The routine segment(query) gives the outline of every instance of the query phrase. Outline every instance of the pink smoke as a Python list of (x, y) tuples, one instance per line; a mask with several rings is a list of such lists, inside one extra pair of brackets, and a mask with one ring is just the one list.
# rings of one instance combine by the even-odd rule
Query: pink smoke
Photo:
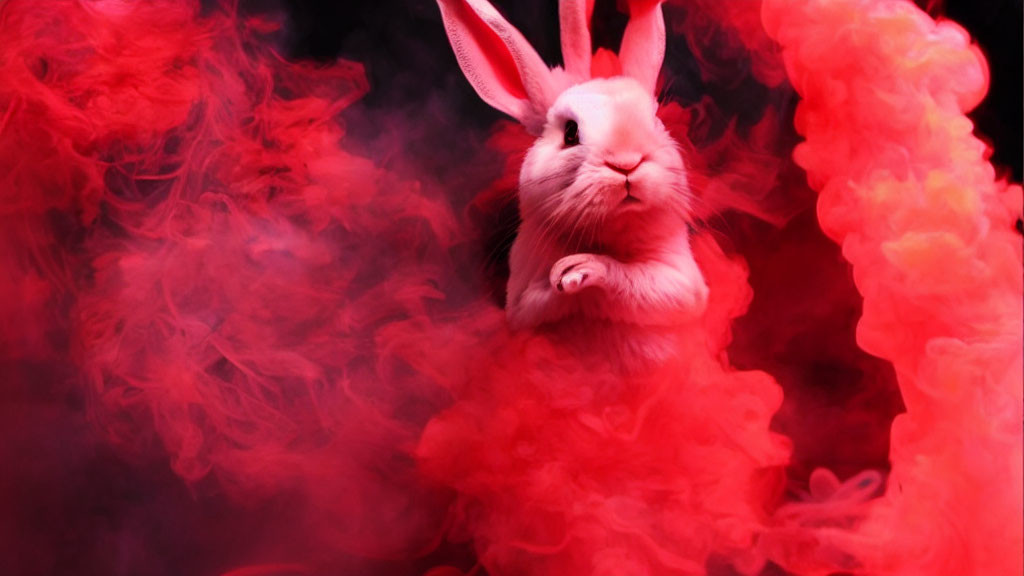
[(1021, 572), (1024, 555), (1022, 472), (1021, 243), (1013, 225), (1021, 216), (1021, 187), (997, 180), (985, 145), (972, 135), (972, 125), (964, 114), (978, 104), (989, 86), (985, 60), (960, 27), (950, 21), (935, 22), (912, 6), (898, 3), (837, 2), (815, 8), (774, 0), (764, 5), (766, 29), (780, 42), (791, 81), (803, 99), (797, 110), (797, 126), (807, 139), (793, 153), (820, 194), (817, 211), (823, 229), (841, 244), (864, 300), (864, 312), (858, 324), (858, 345), (894, 364), (907, 411), (892, 423), (891, 474), (884, 497), (861, 507), (843, 501), (833, 486), (814, 496), (823, 502), (791, 505), (780, 517), (806, 531), (796, 537), (816, 542), (817, 553), (808, 558), (806, 549), (787, 551), (785, 561), (813, 574), (838, 569), (897, 574), (1012, 574)]

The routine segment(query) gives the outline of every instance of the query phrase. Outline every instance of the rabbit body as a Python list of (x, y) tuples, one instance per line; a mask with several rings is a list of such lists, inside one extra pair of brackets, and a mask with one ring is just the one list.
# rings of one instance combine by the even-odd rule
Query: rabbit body
[[(527, 155), (522, 168), (519, 195), (522, 223), (511, 251), (507, 314), (514, 329), (585, 319), (642, 326), (675, 325), (702, 310), (708, 291), (691, 253), (688, 234), (689, 195), (683, 163), (677, 147), (655, 115), (655, 100), (633, 79), (620, 77), (587, 81), (565, 91), (550, 110), (544, 131)], [(564, 142), (564, 125), (570, 120), (578, 124), (578, 144), (567, 147)]]

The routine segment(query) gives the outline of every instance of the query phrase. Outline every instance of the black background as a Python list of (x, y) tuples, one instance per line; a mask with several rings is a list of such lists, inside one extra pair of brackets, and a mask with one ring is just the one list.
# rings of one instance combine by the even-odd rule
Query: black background
[[(449, 50), (435, 2), (424, 0), (382, 0), (338, 2), (327, 0), (292, 0), (281, 5), (290, 18), (285, 49), (291, 57), (325, 60), (341, 57), (365, 63), (372, 90), (361, 105), (371, 107), (405, 105), (423, 97), (425, 92), (443, 90), (449, 104), (467, 124), (484, 126), (502, 116), (479, 101), (459, 72), (454, 57), (437, 58), (438, 53), (447, 54)], [(1022, 181), (1022, 69), (1022, 0), (946, 0), (941, 7), (931, 7), (932, 13), (942, 13), (965, 27), (987, 55), (991, 72), (991, 88), (985, 102), (972, 114), (980, 135), (994, 144), (994, 163), (1012, 171), (1012, 180)], [(553, 0), (497, 0), (493, 2), (524, 34), (548, 63), (559, 63), (557, 5)], [(619, 21), (614, 18), (614, 2), (597, 2), (597, 12), (605, 17), (594, 20), (613, 23), (595, 31), (597, 45), (615, 41)], [(685, 92), (694, 90), (696, 74), (691, 82), (677, 81), (672, 90)], [(936, 1), (918, 0), (921, 5), (936, 5)]]

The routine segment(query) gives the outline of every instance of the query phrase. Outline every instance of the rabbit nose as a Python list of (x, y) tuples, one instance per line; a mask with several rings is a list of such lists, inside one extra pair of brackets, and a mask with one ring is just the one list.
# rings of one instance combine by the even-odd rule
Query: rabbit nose
[(642, 164), (644, 158), (639, 154), (629, 155), (618, 156), (606, 160), (605, 164), (611, 169), (617, 172), (627, 176)]

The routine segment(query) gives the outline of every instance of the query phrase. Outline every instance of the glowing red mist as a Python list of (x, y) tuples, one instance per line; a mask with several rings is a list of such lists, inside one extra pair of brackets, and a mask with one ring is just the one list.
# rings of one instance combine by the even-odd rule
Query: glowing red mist
[[(668, 2), (669, 37), (684, 35), (707, 83), (738, 86), (737, 75), (801, 100), (792, 124), (783, 97), (742, 122), (726, 97), (663, 105), (660, 116), (685, 148), (706, 225), (694, 238), (694, 252), (712, 290), (708, 312), (682, 331), (679, 357), (654, 373), (627, 378), (575, 360), (547, 335), (508, 332), (492, 294), (504, 277), (487, 266), (489, 246), (480, 231), (506, 215), (523, 150), (531, 140), (516, 126), (500, 122), (474, 160), (500, 154), (506, 167), (468, 203), (434, 173), (385, 170), (385, 159), (357, 156), (339, 115), (371, 90), (360, 63), (341, 61), (325, 67), (286, 61), (273, 50), (278, 24), (225, 3), (204, 9), (199, 1), (0, 0), (0, 453), (0, 510), (0, 551), (17, 574), (55, 573), (74, 569), (110, 574), (356, 574), (507, 575), (776, 574), (1009, 575), (1022, 573), (1022, 249), (1013, 224), (1021, 215), (1021, 187), (1000, 182), (966, 116), (989, 88), (985, 60), (962, 29), (896, 0)], [(92, 551), (67, 555), (68, 540)]]

